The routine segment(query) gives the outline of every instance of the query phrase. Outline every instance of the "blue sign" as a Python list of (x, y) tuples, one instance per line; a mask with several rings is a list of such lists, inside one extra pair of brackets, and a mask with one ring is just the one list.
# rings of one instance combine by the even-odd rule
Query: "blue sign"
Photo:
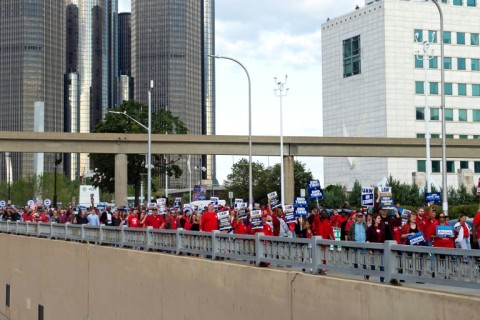
[(442, 237), (440, 238), (446, 237), (453, 238), (454, 236), (453, 226), (442, 226), (438, 225), (437, 227), (436, 225), (436, 233), (437, 237)]
[(285, 217), (285, 222), (288, 223), (295, 222), (294, 207), (293, 205), (285, 205), (284, 209)]
[(251, 217), (250, 215), (251, 220), (250, 221), (252, 230), (253, 229), (262, 229), (263, 227), (261, 211), (259, 210), (253, 210), (251, 213)]
[(425, 241), (425, 239), (422, 232), (418, 232), (414, 234), (416, 235), (410, 235), (407, 237), (409, 245), (423, 245)]
[(322, 188), (321, 188), (319, 180), (310, 180), (307, 184), (307, 188), (310, 200), (311, 199), (322, 199), (324, 198), (324, 194)]
[(362, 188), (361, 197), (361, 206), (368, 207), (373, 207), (374, 205), (374, 188)]
[(305, 197), (297, 197), (296, 196), (294, 205), (295, 211), (294, 210), (295, 217), (300, 217), (298, 216), (306, 217), (307, 215), (307, 199), (306, 201)]
[(433, 192), (431, 193), (425, 193), (425, 202), (443, 203), (442, 202), (441, 195), (442, 194), (437, 192), (433, 193)]

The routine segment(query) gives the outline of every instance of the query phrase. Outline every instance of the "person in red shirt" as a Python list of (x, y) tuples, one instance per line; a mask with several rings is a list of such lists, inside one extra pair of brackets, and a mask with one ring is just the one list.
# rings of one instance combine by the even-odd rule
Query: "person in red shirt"
[(473, 223), (473, 227), (472, 231), (474, 242), (478, 243), (477, 244), (477, 248), (480, 249), (480, 204), (476, 215), (474, 216)]
[(349, 231), (352, 224), (355, 223), (356, 216), (356, 212), (354, 211), (353, 210), (350, 214), (350, 218), (348, 220), (345, 225), (345, 239), (341, 239), (343, 240), (350, 241), (354, 241), (353, 239), (349, 239), (348, 236), (348, 231)]
[(337, 228), (341, 228), (342, 223), (346, 220), (347, 220), (347, 217), (338, 213), (339, 212), (335, 209), (334, 208), (333, 213), (331, 220), (332, 227)]
[(239, 219), (237, 218), (235, 223), (234, 232), (236, 234), (247, 234), (247, 229), (244, 222), (244, 219)]
[[(433, 238), (433, 243), (434, 247), (449, 248), (455, 248), (454, 239), (453, 237), (439, 237), (438, 238), (436, 234), (435, 235), (431, 235), (431, 238)], [(446, 221), (446, 217), (445, 213), (441, 212), (437, 216), (438, 222), (437, 226), (449, 226), (448, 222)]]
[(28, 211), (22, 216), (23, 220), (23, 222), (34, 222), (33, 211), (32, 209), (28, 209)]
[(420, 232), (423, 232), (425, 235), (425, 228), (427, 223), (428, 217), (425, 217), (425, 212), (423, 208), (418, 208), (417, 212), (416, 223)]
[(433, 246), (433, 238), (435, 237), (436, 233), (437, 226), (439, 222), (436, 218), (436, 213), (432, 203), (430, 203), (430, 208), (429, 213), (427, 219), (424, 219), (425, 223), (423, 228), (424, 230), (424, 234), (425, 240), (429, 246)]
[(184, 214), (183, 214), (179, 220), (180, 222), (180, 226), (185, 230), (190, 230), (192, 225), (191, 221), (191, 217), (192, 209), (190, 208), (185, 208), (183, 211)]
[(138, 216), (138, 212), (140, 212), (136, 209), (134, 209), (127, 219), (128, 225), (128, 227), (133, 228), (141, 228), (141, 222)]
[(165, 222), (162, 217), (158, 214), (158, 210), (159, 209), (155, 208), (152, 210), (152, 214), (147, 216), (144, 223), (145, 225), (145, 227), (151, 227), (154, 229), (163, 229), (165, 226)]
[(216, 230), (218, 230), (218, 220), (217, 215), (214, 209), (214, 204), (210, 203), (207, 208), (207, 211), (203, 213), (200, 222), (200, 230), (206, 232), (210, 232)]

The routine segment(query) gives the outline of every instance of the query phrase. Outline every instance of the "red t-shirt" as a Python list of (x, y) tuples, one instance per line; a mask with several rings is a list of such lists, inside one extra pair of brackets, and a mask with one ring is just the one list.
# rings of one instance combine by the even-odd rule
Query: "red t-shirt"
[(129, 215), (127, 220), (128, 222), (128, 226), (131, 228), (141, 228), (140, 222), (139, 218), (135, 215)]
[(479, 239), (480, 239), (480, 212), (478, 212), (475, 216), (473, 220), (473, 225), (474, 229), (476, 225), (476, 238)]
[(216, 230), (218, 230), (218, 221), (217, 214), (214, 212), (206, 212), (202, 215), (200, 223), (200, 229), (201, 231), (210, 232)]
[(145, 220), (145, 226), (147, 227), (151, 227), (155, 229), (159, 229), (162, 225), (164, 222), (163, 218), (159, 215), (148, 215)]
[(237, 223), (235, 227), (235, 234), (245, 234), (247, 233), (247, 229), (244, 223)]

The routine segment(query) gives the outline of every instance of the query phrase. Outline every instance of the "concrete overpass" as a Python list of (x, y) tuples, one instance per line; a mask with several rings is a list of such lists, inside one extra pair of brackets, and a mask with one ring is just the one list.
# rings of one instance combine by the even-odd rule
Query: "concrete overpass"
[[(141, 154), (147, 152), (147, 134), (99, 133), (61, 133), (47, 132), (43, 133), (23, 132), (0, 132), (0, 139), (1, 151), (35, 153), (41, 152), (46, 153), (106, 153), (115, 154), (115, 174), (116, 184), (115, 197), (119, 206), (127, 203), (127, 154)], [(425, 139), (409, 138), (329, 137), (310, 137), (284, 136), (284, 142), (285, 194), (287, 199), (293, 199), (293, 157), (298, 156), (331, 157), (373, 157), (420, 158), (425, 156)], [(232, 136), (174, 135), (153, 134), (152, 139), (152, 153), (173, 154), (248, 155), (248, 136)], [(480, 140), (466, 139), (453, 139), (447, 141), (447, 158), (454, 158), (460, 155), (464, 158), (480, 159)], [(280, 156), (280, 138), (276, 136), (252, 136), (252, 155), (257, 156)], [(431, 139), (431, 157), (441, 158), (441, 139)]]

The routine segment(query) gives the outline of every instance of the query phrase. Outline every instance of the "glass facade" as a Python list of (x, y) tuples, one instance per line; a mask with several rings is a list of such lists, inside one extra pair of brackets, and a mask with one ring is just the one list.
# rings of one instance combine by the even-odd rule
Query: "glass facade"
[[(44, 103), (44, 131), (57, 132), (63, 131), (64, 121), (64, 93), (63, 86), (65, 59), (65, 34), (64, 28), (65, 16), (63, 0), (38, 1), (12, 0), (1, 0), (0, 7), (0, 101), (2, 113), (0, 120), (0, 131), (33, 131), (34, 123), (34, 103), (39, 101)], [(33, 173), (34, 165), (33, 154), (10, 153), (13, 171), (12, 176), (13, 180)], [(43, 168), (47, 171), (53, 172), (54, 158), (47, 154), (44, 158)], [(0, 157), (0, 179), (6, 179), (6, 156), (2, 153)]]
[[(150, 80), (154, 80), (154, 87), (152, 93), (152, 110), (168, 109), (185, 123), (189, 134), (215, 134), (214, 127), (215, 118), (214, 99), (214, 62), (205, 59), (205, 33), (209, 36), (208, 52), (213, 54), (214, 42), (214, 5), (213, 1), (205, 1), (187, 0), (183, 1), (163, 0), (144, 0), (140, 1), (132, 1), (131, 23), (132, 31), (132, 75), (134, 79), (134, 99), (147, 105)], [(191, 160), (192, 166), (206, 167), (210, 178), (214, 176), (212, 160), (207, 164), (207, 157), (193, 156)], [(171, 180), (169, 184), (171, 188), (188, 186), (188, 175), (184, 174), (181, 178)], [(192, 181), (200, 181), (200, 171), (192, 170)], [(208, 61), (207, 80), (204, 72)], [(182, 168), (187, 172), (185, 162)]]
[(447, 69), (452, 69), (452, 58), (450, 57), (444, 57), (444, 68)]
[(466, 59), (464, 58), (457, 58), (457, 69), (460, 70), (466, 70)]
[(463, 122), (467, 121), (467, 110), (465, 109), (459, 109), (458, 114), (459, 115), (458, 120)]
[(361, 72), (361, 56), (360, 39), (360, 35), (344, 40), (343, 41), (343, 65), (344, 69), (343, 73), (344, 77), (348, 77), (362, 73)]

